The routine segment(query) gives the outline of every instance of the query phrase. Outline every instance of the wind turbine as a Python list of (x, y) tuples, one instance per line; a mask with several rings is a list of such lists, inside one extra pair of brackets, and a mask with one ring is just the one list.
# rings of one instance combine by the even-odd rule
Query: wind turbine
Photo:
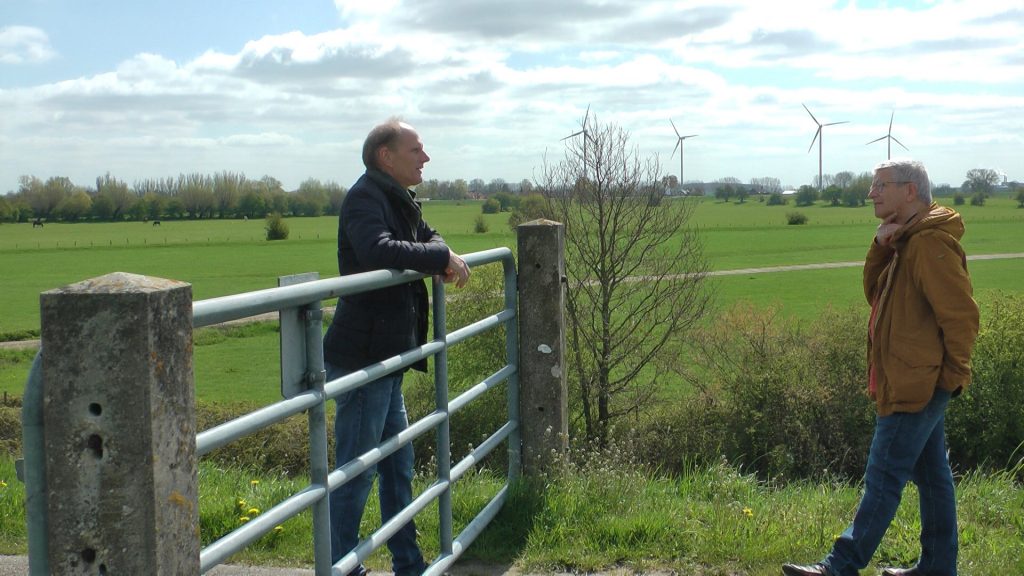
[(591, 138), (587, 130), (587, 122), (589, 118), (589, 112), (590, 106), (589, 103), (583, 120), (582, 122), (580, 130), (561, 139), (563, 141), (582, 135), (583, 137), (583, 151), (584, 171), (584, 175), (586, 175), (588, 169), (587, 162), (587, 148), (588, 140)]
[(684, 151), (683, 142), (685, 139), (698, 136), (697, 134), (682, 136), (679, 132), (671, 118), (670, 117), (670, 122), (677, 137), (677, 142), (675, 148), (673, 149), (672, 156), (674, 156), (675, 150), (679, 148), (680, 154), (680, 172), (679, 183), (681, 190), (684, 184)]
[(816, 139), (819, 145), (819, 178), (818, 182), (819, 186), (819, 192), (821, 192), (823, 185), (822, 160), (823, 127), (828, 126), (847, 123), (850, 121), (831, 122), (833, 123), (822, 124), (818, 121), (806, 106), (803, 103), (802, 105), (811, 117), (813, 121), (817, 124), (818, 128), (813, 139), (809, 147), (808, 152), (813, 148), (813, 145)]
[(894, 109), (891, 115), (889, 127), (887, 135), (878, 138), (865, 144), (867, 145), (884, 139), (888, 139), (888, 154), (887, 159), (891, 159), (891, 145), (892, 141), (895, 141), (906, 150), (908, 151), (910, 150), (897, 139), (891, 135), (891, 133), (894, 115)]

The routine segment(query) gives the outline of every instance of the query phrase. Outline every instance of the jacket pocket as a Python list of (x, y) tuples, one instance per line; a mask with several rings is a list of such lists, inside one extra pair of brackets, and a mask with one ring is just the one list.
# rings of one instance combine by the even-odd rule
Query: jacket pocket
[(890, 360), (885, 363), (886, 377), (889, 384), (889, 401), (897, 411), (915, 411), (928, 402), (933, 394), (940, 376), (943, 354), (940, 342), (930, 342), (909, 338), (900, 338), (890, 341)]

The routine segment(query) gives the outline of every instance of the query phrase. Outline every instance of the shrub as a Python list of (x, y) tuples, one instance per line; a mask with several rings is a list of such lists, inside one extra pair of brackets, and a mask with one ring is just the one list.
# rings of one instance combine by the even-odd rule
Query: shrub
[(790, 225), (801, 225), (806, 224), (808, 220), (807, 216), (802, 213), (798, 212), (788, 212), (787, 215), (787, 223)]
[(956, 192), (953, 197), (954, 205), (960, 206), (965, 204), (965, 198), (963, 194), (959, 192)]
[(482, 208), (482, 214), (495, 214), (500, 212), (502, 207), (501, 203), (498, 199), (494, 198), (490, 198), (483, 203)]
[(985, 203), (986, 197), (985, 193), (981, 192), (977, 192), (971, 196), (971, 206), (983, 206)]
[(289, 234), (289, 227), (279, 212), (275, 212), (266, 217), (266, 226), (265, 224), (266, 234), (267, 241), (276, 240), (283, 240), (288, 238)]
[(951, 454), (956, 463), (967, 468), (985, 467), (999, 469), (1007, 466), (1014, 457), (1021, 458), (1024, 454), (1024, 382), (1021, 375), (1024, 370), (1024, 297), (997, 293), (988, 301), (982, 316), (982, 324), (972, 357), (973, 381), (959, 398), (953, 400), (947, 413), (947, 429)]
[(482, 214), (478, 214), (474, 222), (474, 231), (481, 234), (489, 232), (489, 226), (484, 218)]
[(722, 457), (744, 468), (770, 478), (843, 477), (854, 479), (862, 475), (873, 430), (874, 408), (864, 391), (866, 369), (864, 343), (866, 321), (862, 310), (828, 311), (808, 327), (782, 323), (773, 312), (739, 306), (728, 312), (696, 338), (693, 354), (699, 366), (690, 378), (696, 390), (685, 402), (664, 405), (638, 428), (636, 445), (642, 459), (657, 469), (679, 473), (685, 461), (709, 466)]
[(767, 202), (767, 205), (772, 206), (779, 205), (783, 205), (787, 203), (785, 197), (781, 193), (775, 192), (770, 195)]

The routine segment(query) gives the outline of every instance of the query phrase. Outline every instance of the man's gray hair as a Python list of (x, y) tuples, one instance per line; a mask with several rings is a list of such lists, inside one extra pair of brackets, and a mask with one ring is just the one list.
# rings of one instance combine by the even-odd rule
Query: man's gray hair
[(930, 180), (926, 169), (923, 163), (917, 160), (905, 159), (891, 159), (880, 163), (874, 167), (875, 173), (882, 169), (892, 169), (897, 180), (901, 182), (910, 182), (916, 184), (917, 195), (917, 199), (927, 204), (932, 204), (932, 197), (930, 185)]
[(367, 136), (364, 142), (362, 152), (362, 157), (364, 165), (367, 169), (380, 169), (377, 160), (377, 152), (381, 146), (386, 146), (391, 147), (398, 139), (401, 135), (404, 129), (404, 124), (400, 117), (393, 116), (385, 122), (374, 127)]

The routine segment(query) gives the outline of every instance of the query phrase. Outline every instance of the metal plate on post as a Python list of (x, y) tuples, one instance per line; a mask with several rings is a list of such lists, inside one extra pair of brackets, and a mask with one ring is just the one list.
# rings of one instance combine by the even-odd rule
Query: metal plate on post
[[(303, 316), (303, 309), (298, 307), (280, 309), (279, 314), (280, 329), (281, 383), (281, 391), (283, 399), (291, 398), (307, 390), (306, 371), (305, 320)], [(318, 271), (278, 277), (278, 287), (293, 285), (320, 279)]]

